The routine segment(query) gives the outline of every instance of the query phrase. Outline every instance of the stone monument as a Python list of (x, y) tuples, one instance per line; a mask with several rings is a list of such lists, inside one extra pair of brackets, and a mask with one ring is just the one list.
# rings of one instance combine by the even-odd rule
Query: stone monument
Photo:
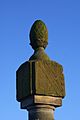
[(31, 28), (30, 33), (30, 44), (33, 49), (34, 49), (34, 53), (29, 59), (29, 61), (27, 61), (20, 66), (16, 73), (16, 94), (17, 102), (18, 100), (21, 104), (21, 109), (27, 109), (28, 111), (29, 116), (29, 120), (54, 120), (54, 111), (56, 107), (60, 107), (62, 104), (62, 98), (64, 98), (65, 94), (65, 88), (63, 70), (62, 65), (61, 65), (54, 61), (52, 61), (44, 51), (44, 50), (48, 44), (48, 31), (46, 26), (43, 21), (39, 20), (38, 20), (36, 21), (35, 21)]

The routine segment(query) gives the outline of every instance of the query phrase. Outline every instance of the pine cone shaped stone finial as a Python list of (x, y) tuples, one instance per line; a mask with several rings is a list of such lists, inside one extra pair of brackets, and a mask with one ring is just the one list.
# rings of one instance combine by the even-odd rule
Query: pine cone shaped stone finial
[(48, 31), (46, 26), (44, 22), (40, 20), (36, 20), (32, 26), (30, 32), (30, 37), (29, 35), (30, 39), (30, 44), (34, 50), (35, 50), (40, 47), (46, 48), (46, 47), (48, 43)]

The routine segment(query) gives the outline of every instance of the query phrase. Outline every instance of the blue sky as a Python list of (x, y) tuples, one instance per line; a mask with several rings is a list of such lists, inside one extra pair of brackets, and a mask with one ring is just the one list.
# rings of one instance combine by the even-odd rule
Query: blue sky
[(0, 64), (0, 119), (3, 120), (28, 120), (28, 114), (26, 110), (21, 110), (19, 104), (16, 100), (16, 71), (20, 65), (21, 64), (29, 59), (30, 56), (32, 55), (33, 51), (29, 44), (29, 34), (30, 28), (34, 21), (38, 19), (40, 19), (44, 21), (47, 26), (49, 33), (49, 44), (47, 48), (46, 47), (46, 52), (52, 60), (54, 60), (63, 65), (65, 77), (66, 91), (66, 96), (63, 101), (63, 106), (59, 108), (56, 109), (55, 114), (55, 119), (58, 120), (67, 120), (67, 119), (71, 120), (80, 119), (80, 92), (79, 94), (80, 88), (80, 0), (0, 0), (0, 53), (0, 57), (1, 55)]

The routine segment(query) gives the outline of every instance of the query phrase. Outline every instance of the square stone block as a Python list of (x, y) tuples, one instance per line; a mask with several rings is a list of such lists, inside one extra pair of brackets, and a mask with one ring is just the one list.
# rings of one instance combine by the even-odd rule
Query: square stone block
[(18, 101), (22, 101), (23, 100), (27, 97), (31, 95), (43, 95), (48, 96), (59, 97), (63, 98), (65, 95), (65, 87), (64, 80), (63, 69), (61, 65), (53, 61), (28, 61), (24, 63), (19, 67), (19, 68), (16, 73), (16, 87), (17, 91), (16, 96)]

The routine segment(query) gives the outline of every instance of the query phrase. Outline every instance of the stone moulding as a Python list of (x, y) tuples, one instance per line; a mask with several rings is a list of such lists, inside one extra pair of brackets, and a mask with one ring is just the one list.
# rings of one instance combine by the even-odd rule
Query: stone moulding
[(44, 105), (48, 105), (49, 107), (49, 105), (53, 107), (53, 106), (56, 107), (60, 107), (62, 104), (62, 98), (58, 97), (47, 96), (37, 95), (34, 95), (30, 96), (26, 99), (21, 102), (21, 108), (24, 109), (30, 108), (30, 106), (34, 106), (34, 104), (38, 105), (36, 104), (41, 105), (41, 104)]

